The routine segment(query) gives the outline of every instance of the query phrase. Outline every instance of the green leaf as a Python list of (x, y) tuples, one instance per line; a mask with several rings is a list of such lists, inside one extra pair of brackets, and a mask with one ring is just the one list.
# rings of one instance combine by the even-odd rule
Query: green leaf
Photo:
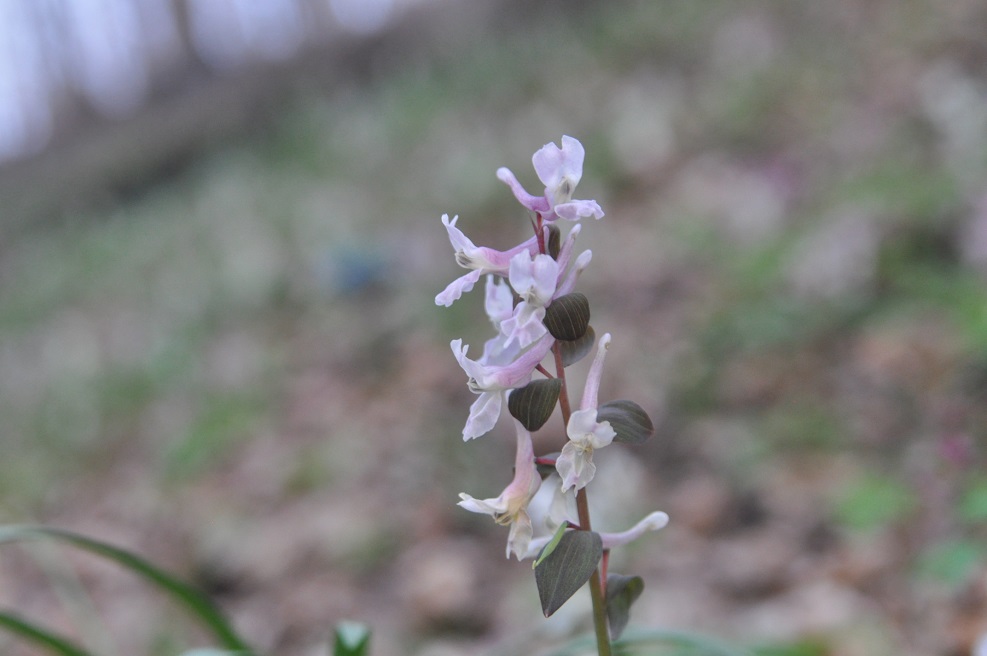
[(77, 646), (69, 640), (49, 630), (17, 616), (7, 612), (0, 611), (0, 628), (3, 628), (36, 645), (45, 648), (48, 653), (64, 656), (94, 656), (83, 648)]
[(644, 580), (639, 576), (629, 576), (617, 574), (609, 574), (607, 577), (606, 606), (611, 640), (617, 640), (623, 632), (629, 620), (630, 607), (642, 593), (644, 588)]
[(562, 523), (557, 529), (551, 540), (543, 547), (538, 556), (532, 565), (532, 569), (534, 569), (555, 550), (568, 527), (567, 523)]
[(627, 400), (614, 400), (600, 406), (597, 413), (597, 422), (608, 421), (616, 433), (614, 441), (630, 444), (642, 444), (655, 434), (655, 428), (647, 412), (635, 402)]
[(569, 598), (587, 582), (596, 569), (603, 553), (601, 536), (594, 532), (578, 530), (564, 532), (554, 551), (535, 568), (535, 578), (544, 615), (548, 617), (558, 610)]
[(510, 414), (522, 424), (528, 431), (535, 431), (541, 428), (551, 416), (558, 401), (562, 387), (562, 382), (559, 378), (535, 380), (524, 386), (511, 391), (508, 398), (508, 407)]
[(332, 656), (366, 656), (369, 652), (369, 643), (372, 631), (364, 624), (351, 621), (342, 621), (337, 624), (334, 630), (335, 639)]
[(595, 332), (592, 326), (587, 325), (585, 333), (579, 339), (570, 341), (557, 341), (561, 351), (563, 366), (567, 367), (581, 360), (592, 351), (595, 341)]
[(0, 544), (40, 539), (50, 539), (76, 547), (115, 562), (153, 584), (182, 605), (210, 629), (223, 648), (246, 654), (255, 653), (236, 632), (219, 609), (203, 592), (152, 564), (136, 554), (97, 540), (66, 530), (42, 526), (24, 525), (0, 525)]
[(579, 292), (573, 292), (554, 299), (546, 309), (544, 321), (546, 327), (556, 339), (569, 341), (578, 340), (586, 333), (590, 318), (590, 309), (587, 297)]

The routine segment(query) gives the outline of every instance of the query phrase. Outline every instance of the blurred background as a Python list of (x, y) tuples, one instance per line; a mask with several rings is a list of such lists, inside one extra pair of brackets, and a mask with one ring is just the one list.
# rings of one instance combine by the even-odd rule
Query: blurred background
[[(206, 589), (259, 647), (279, 656), (322, 654), (332, 624), (346, 617), (371, 624), (377, 655), (531, 654), (587, 629), (588, 598), (578, 595), (549, 621), (542, 620), (530, 566), (502, 558), (507, 530), (455, 506), (458, 491), (491, 498), (510, 480), (513, 442), (509, 423), (465, 446), (459, 436), (472, 398), (447, 343), (458, 336), (479, 347), (490, 330), (476, 292), (448, 309), (434, 306), (433, 296), (459, 274), (439, 216), (448, 212), (476, 243), (505, 248), (527, 236), (527, 217), (493, 172), (504, 165), (537, 190), (529, 156), (543, 144), (571, 134), (587, 147), (586, 168), (576, 197), (598, 199), (608, 216), (585, 225), (579, 243), (595, 255), (579, 286), (590, 297), (596, 333), (613, 332), (601, 399), (631, 398), (649, 410), (659, 430), (648, 446), (603, 450), (592, 491), (600, 529), (622, 529), (655, 508), (672, 515), (669, 527), (615, 554), (612, 569), (646, 579), (631, 623), (707, 633), (765, 656), (966, 655), (987, 627), (987, 403), (987, 6), (975, 0), (784, 2), (431, 0), (0, 0), (0, 522), (48, 522), (137, 550)], [(205, 640), (185, 617), (137, 580), (99, 562), (55, 549), (0, 550), (0, 604), (88, 641), (99, 654), (176, 654)], [(564, 439), (560, 420), (536, 435), (539, 452), (557, 451)], [(0, 634), (4, 654), (31, 653)]]

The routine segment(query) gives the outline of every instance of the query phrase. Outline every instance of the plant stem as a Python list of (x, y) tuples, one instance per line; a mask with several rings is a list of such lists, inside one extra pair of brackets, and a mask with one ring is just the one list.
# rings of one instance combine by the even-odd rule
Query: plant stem
[[(599, 656), (611, 656), (611, 650), (606, 612), (606, 605), (600, 569), (598, 566), (589, 579), (590, 590), (592, 602), (594, 626)], [(591, 530), (586, 489), (582, 488), (577, 493), (576, 498), (581, 530)]]
[[(599, 656), (612, 656), (606, 613), (606, 607), (602, 580), (599, 565), (589, 579), (590, 592), (592, 601), (594, 628)], [(563, 422), (567, 427), (571, 413), (571, 408), (567, 391), (567, 386), (560, 345), (556, 342), (553, 346), (553, 353), (555, 358), (557, 377), (562, 383), (560, 392), (559, 401)], [(592, 531), (587, 496), (585, 487), (578, 490), (576, 496), (579, 530)]]

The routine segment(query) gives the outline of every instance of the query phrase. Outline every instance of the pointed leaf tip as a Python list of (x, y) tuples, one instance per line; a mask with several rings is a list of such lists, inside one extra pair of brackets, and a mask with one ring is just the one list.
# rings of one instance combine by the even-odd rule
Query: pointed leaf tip
[(595, 571), (603, 553), (601, 536), (595, 532), (576, 530), (571, 530), (564, 533), (553, 552), (542, 560), (535, 570), (535, 578), (543, 613), (547, 618), (553, 614), (577, 591), (588, 581)]
[(644, 588), (644, 580), (639, 576), (629, 576), (617, 574), (608, 574), (607, 579), (606, 602), (609, 629), (611, 640), (617, 640), (623, 632), (627, 625), (629, 620), (630, 607), (642, 593)]

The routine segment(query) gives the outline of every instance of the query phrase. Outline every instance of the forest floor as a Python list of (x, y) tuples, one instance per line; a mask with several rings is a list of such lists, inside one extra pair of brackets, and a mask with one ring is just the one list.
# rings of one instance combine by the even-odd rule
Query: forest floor
[[(654, 509), (670, 513), (670, 526), (614, 554), (613, 570), (642, 575), (646, 587), (632, 614), (632, 625), (695, 632), (769, 656), (966, 656), (987, 628), (987, 91), (983, 4), (848, 1), (836, 3), (612, 2), (505, 32), (463, 31), (434, 46), (434, 56), (387, 66), (368, 83), (300, 94), (272, 128), (219, 148), (168, 178), (99, 208), (67, 214), (0, 246), (0, 521), (67, 527), (135, 550), (204, 587), (265, 654), (321, 655), (334, 622), (351, 618), (372, 626), (375, 656), (543, 653), (588, 629), (588, 596), (578, 594), (550, 620), (542, 619), (530, 565), (503, 558), (506, 529), (455, 506), (458, 492), (494, 497), (511, 477), (512, 435), (509, 423), (466, 445), (459, 436), (472, 397), (448, 344), (460, 336), (475, 349), (489, 336), (479, 289), (448, 308), (435, 307), (433, 296), (459, 273), (439, 217), (448, 212), (476, 243), (505, 248), (525, 238), (529, 219), (493, 173), (507, 165), (533, 190), (530, 155), (543, 144), (572, 134), (586, 146), (586, 169), (576, 197), (598, 199), (607, 217), (584, 223), (578, 245), (594, 252), (581, 282), (597, 333), (613, 333), (600, 395), (638, 401), (654, 417), (658, 435), (646, 445), (602, 450), (591, 494), (600, 530), (620, 530)], [(138, 581), (94, 559), (55, 549), (5, 547), (0, 554), (0, 604), (85, 639), (99, 654), (175, 654), (205, 641), (189, 621)], [(539, 453), (559, 450), (564, 428), (556, 417), (535, 438)], [(0, 652), (31, 654), (0, 635)], [(571, 379), (579, 390), (587, 365), (579, 363)]]

